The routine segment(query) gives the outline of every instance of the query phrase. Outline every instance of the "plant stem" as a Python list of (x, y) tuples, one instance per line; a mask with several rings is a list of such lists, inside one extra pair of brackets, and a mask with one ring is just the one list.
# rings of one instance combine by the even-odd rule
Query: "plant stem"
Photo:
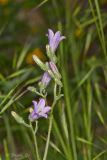
[(43, 158), (43, 160), (46, 160), (49, 146), (50, 137), (52, 128), (53, 116), (54, 115), (51, 115), (49, 123), (49, 126), (47, 140), (45, 150)]
[(35, 148), (36, 154), (37, 159), (34, 160), (40, 160), (39, 151), (38, 150), (37, 141), (34, 129), (33, 128), (32, 124), (30, 124), (33, 137), (34, 141)]
[(57, 85), (55, 82), (54, 91), (54, 98), (51, 110), (51, 112), (49, 124), (48, 133), (47, 140), (44, 153), (43, 160), (46, 160), (49, 146), (50, 138), (52, 128), (53, 120), (53, 110), (56, 103), (57, 102), (56, 97), (57, 96), (56, 93)]
[[(53, 115), (51, 111), (51, 114), (49, 124), (48, 133), (46, 145), (44, 154), (43, 159), (44, 160), (46, 160), (49, 146), (50, 138), (52, 128), (53, 120)], [(52, 112), (53, 110), (53, 109), (56, 103), (56, 99), (53, 103), (52, 108)]]

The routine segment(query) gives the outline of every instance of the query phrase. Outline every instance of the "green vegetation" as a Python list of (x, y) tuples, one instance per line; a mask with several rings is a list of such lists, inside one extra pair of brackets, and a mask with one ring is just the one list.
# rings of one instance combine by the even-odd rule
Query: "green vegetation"
[[(52, 130), (49, 147), (47, 158), (47, 160), (107, 160), (107, 89), (107, 29), (107, 0), (74, 0), (17, 0), (0, 0), (0, 160), (9, 160), (16, 159), (31, 160), (36, 160), (34, 144), (34, 140), (32, 136), (32, 132), (24, 126), (16, 122), (11, 113), (13, 110), (27, 122), (28, 122), (29, 111), (32, 106), (33, 108), (32, 100), (39, 98), (35, 93), (29, 91), (27, 87), (32, 86), (37, 87), (38, 82), (41, 78), (43, 72), (32, 59), (32, 55), (36, 55), (44, 62), (48, 59), (45, 46), (48, 42), (45, 35), (50, 27), (54, 31), (60, 30), (61, 32), (66, 38), (60, 45), (56, 54), (58, 58), (58, 67), (62, 76), (63, 88), (62, 94), (65, 96), (59, 100), (54, 109)], [(41, 160), (43, 155), (48, 131), (49, 120), (41, 118), (38, 121), (37, 141)], [(49, 86), (47, 87), (49, 95), (46, 102), (51, 105), (53, 89)]]

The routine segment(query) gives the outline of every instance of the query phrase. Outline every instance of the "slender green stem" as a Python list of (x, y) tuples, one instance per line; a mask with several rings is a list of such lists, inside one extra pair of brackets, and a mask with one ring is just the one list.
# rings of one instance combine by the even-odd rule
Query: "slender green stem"
[(55, 82), (54, 91), (54, 98), (51, 110), (51, 113), (49, 123), (48, 133), (47, 140), (44, 153), (43, 160), (46, 160), (49, 146), (50, 138), (52, 128), (53, 120), (53, 110), (56, 103), (57, 102), (56, 97), (57, 97), (56, 92), (57, 88), (57, 84)]
[[(40, 160), (40, 158), (38, 148), (37, 141), (35, 133), (35, 129), (34, 131), (32, 124), (30, 124), (31, 128), (30, 126), (31, 130), (33, 136), (35, 148), (36, 154), (37, 159), (34, 160)], [(37, 125), (36, 126), (37, 128)]]
[[(46, 160), (49, 146), (50, 138), (52, 128), (53, 120), (53, 116), (52, 112), (51, 112), (49, 124), (48, 133), (46, 145), (44, 154), (43, 159), (44, 160)], [(52, 107), (52, 111), (56, 103), (56, 101), (54, 101)]]
[(46, 160), (49, 146), (50, 137), (52, 128), (53, 116), (54, 115), (51, 115), (49, 123), (49, 126), (47, 140), (45, 150), (43, 160)]

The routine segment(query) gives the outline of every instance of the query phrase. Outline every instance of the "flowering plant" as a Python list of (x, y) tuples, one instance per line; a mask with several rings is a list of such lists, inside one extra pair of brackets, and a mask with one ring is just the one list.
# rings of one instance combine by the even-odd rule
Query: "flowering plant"
[[(16, 113), (12, 111), (12, 114), (16, 121), (22, 124), (31, 129), (35, 144), (36, 158), (37, 160), (41, 160), (41, 158), (39, 152), (36, 138), (36, 134), (38, 127), (38, 122), (39, 118), (48, 118), (49, 115), (49, 126), (47, 138), (46, 145), (43, 157), (43, 160), (46, 160), (49, 146), (51, 132), (52, 128), (53, 116), (53, 110), (57, 102), (63, 95), (62, 93), (61, 95), (61, 89), (63, 85), (62, 84), (61, 79), (61, 75), (58, 69), (56, 64), (57, 62), (57, 58), (55, 54), (55, 52), (59, 44), (65, 37), (61, 35), (60, 31), (58, 31), (54, 34), (52, 30), (50, 28), (48, 31), (47, 37), (48, 35), (49, 44), (47, 45), (46, 46), (47, 55), (49, 59), (49, 61), (45, 63), (44, 63), (35, 55), (33, 55), (33, 59), (36, 63), (44, 72), (44, 73), (39, 83), (38, 82), (39, 88), (39, 90), (38, 91), (35, 87), (29, 86), (28, 88), (31, 92), (35, 92), (40, 98), (39, 101), (37, 101), (33, 100), (34, 109), (30, 108), (30, 113), (28, 117), (29, 121), (29, 124), (28, 124), (24, 121), (22, 117), (21, 117)], [(48, 94), (47, 91), (47, 87), (52, 79), (54, 80), (53, 97), (53, 101), (51, 106), (46, 105), (46, 99)], [(35, 122), (35, 127), (31, 124), (34, 122)], [(49, 113), (50, 111), (50, 115)]]

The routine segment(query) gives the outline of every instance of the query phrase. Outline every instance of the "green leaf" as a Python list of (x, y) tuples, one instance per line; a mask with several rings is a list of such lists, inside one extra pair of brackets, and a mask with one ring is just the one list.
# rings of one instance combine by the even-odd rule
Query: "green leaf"
[(107, 150), (105, 150), (101, 152), (91, 160), (99, 160), (99, 156), (100, 158), (103, 154), (107, 153)]
[(21, 53), (20, 54), (19, 59), (18, 59), (16, 68), (19, 69), (21, 66), (28, 51), (31, 45), (29, 42), (29, 44), (27, 43), (24, 47)]

